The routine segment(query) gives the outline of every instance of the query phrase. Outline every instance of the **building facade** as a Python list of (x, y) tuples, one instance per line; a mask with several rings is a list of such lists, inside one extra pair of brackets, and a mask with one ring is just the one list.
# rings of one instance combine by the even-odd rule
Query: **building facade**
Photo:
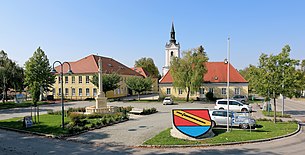
[[(89, 98), (95, 98), (98, 92), (98, 90), (96, 86), (90, 82), (94, 75), (98, 73), (98, 61), (99, 57), (101, 57), (102, 61), (103, 74), (107, 74), (116, 73), (121, 76), (121, 80), (119, 83), (119, 88), (115, 89), (116, 90), (106, 92), (106, 98), (114, 98), (123, 97), (133, 93), (128, 89), (125, 82), (127, 78), (136, 76), (143, 79), (142, 75), (134, 71), (128, 67), (117, 61), (111, 58), (104, 57), (99, 56), (95, 55), (90, 55), (86, 57), (74, 62), (69, 62), (71, 66), (71, 70), (73, 71), (73, 74), (66, 74), (69, 68), (66, 62), (63, 67), (63, 79), (60, 78), (60, 74), (56, 74), (56, 80), (52, 88), (52, 92), (48, 95), (53, 95), (55, 99), (59, 99), (61, 96), (61, 82), (63, 82), (63, 89), (64, 97), (67, 99), (79, 100), (83, 100)], [(55, 68), (58, 73), (60, 72), (60, 65)]]
[[(190, 98), (194, 99), (205, 98), (205, 94), (208, 92), (212, 92), (215, 98), (227, 98), (227, 63), (223, 62), (206, 62), (205, 65), (207, 69), (207, 73), (203, 77), (203, 82), (199, 90), (195, 92), (191, 92)], [(170, 96), (176, 98), (186, 98), (187, 94), (183, 89), (178, 88), (174, 88), (173, 83), (173, 79), (171, 75), (169, 70), (172, 57), (180, 57), (180, 44), (176, 43), (174, 25), (172, 24), (171, 36), (169, 42), (165, 47), (165, 65), (163, 68), (163, 75), (159, 82), (159, 92), (161, 97)], [(235, 95), (244, 95), (248, 96), (248, 83), (230, 63), (230, 76), (229, 83), (230, 81), (229, 92), (229, 96), (231, 97)]]

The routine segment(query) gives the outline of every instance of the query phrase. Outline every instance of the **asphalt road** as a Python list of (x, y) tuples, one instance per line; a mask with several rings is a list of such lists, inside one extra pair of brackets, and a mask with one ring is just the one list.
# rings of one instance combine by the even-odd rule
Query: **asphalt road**
[[(228, 146), (223, 146), (200, 148), (138, 148), (127, 146), (125, 145), (136, 145), (153, 136), (157, 133), (171, 126), (171, 116), (170, 111), (174, 108), (184, 107), (193, 108), (208, 108), (214, 105), (210, 104), (191, 103), (165, 106), (160, 103), (133, 103), (113, 102), (109, 105), (125, 106), (129, 105), (140, 108), (144, 108), (156, 107), (159, 111), (158, 113), (147, 116), (132, 116), (130, 121), (122, 123), (90, 132), (70, 138), (68, 141), (64, 140), (54, 139), (18, 133), (4, 130), (0, 130), (0, 154), (6, 154), (10, 155), (19, 154), (247, 154), (251, 155), (258, 154), (286, 154), (290, 153), (297, 154), (304, 154), (305, 150), (305, 137), (304, 126), (302, 126), (301, 132), (296, 135), (290, 137), (269, 142)], [(294, 112), (294, 116), (298, 116), (301, 120), (305, 118), (302, 113), (303, 103), (291, 101), (291, 103), (287, 101), (285, 107), (287, 111)], [(84, 103), (80, 104), (70, 103), (76, 106), (83, 106)], [(26, 112), (21, 112), (16, 115), (21, 115), (22, 113), (29, 114)], [(93, 143), (94, 144), (85, 144), (86, 141)], [(89, 102), (85, 104), (94, 104), (94, 102)], [(2, 111), (0, 111), (1, 117), (3, 116)], [(60, 107), (54, 106), (60, 109)], [(46, 107), (47, 109), (51, 107)]]

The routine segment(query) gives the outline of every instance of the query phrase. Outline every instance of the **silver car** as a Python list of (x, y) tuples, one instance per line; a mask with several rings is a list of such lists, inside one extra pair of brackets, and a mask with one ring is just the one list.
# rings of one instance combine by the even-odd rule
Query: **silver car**
[[(243, 129), (251, 128), (255, 128), (256, 124), (256, 120), (249, 116), (249, 113), (241, 113), (230, 111), (229, 112), (229, 125), (231, 126), (235, 126), (239, 127)], [(212, 127), (217, 126), (226, 126), (227, 124), (227, 110), (210, 110), (210, 115), (212, 122)]]

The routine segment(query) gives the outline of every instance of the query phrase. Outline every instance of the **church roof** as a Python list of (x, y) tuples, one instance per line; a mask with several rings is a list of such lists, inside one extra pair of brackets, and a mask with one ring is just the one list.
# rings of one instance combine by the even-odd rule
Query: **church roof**
[[(125, 75), (142, 76), (142, 75), (134, 71), (128, 67), (121, 63), (111, 58), (104, 57), (95, 55), (90, 55), (78, 60), (73, 62), (69, 62), (71, 66), (71, 70), (72, 70), (74, 74), (87, 74), (98, 73), (98, 62), (100, 57), (102, 60), (102, 71), (107, 74), (116, 73), (120, 75)], [(63, 70), (64, 74), (67, 73), (67, 72), (69, 68), (67, 63), (65, 63), (63, 67)], [(55, 68), (58, 73), (60, 72), (60, 66), (56, 66)]]
[[(207, 73), (204, 75), (203, 79), (205, 83), (226, 83), (227, 81), (227, 64), (226, 64), (223, 62), (206, 62), (205, 65), (207, 69)], [(230, 77), (229, 82), (234, 83), (247, 83), (247, 82), (234, 67), (230, 64)], [(170, 73), (170, 71), (169, 71), (161, 78), (160, 83), (160, 84), (171, 83), (173, 82), (173, 79)]]

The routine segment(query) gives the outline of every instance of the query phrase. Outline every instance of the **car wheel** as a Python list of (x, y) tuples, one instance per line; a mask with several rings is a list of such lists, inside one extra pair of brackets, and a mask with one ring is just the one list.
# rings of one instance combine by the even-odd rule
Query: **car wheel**
[(219, 108), (219, 110), (224, 110), (224, 108)]
[(250, 126), (246, 123), (242, 123), (244, 124), (240, 124), (240, 128), (245, 129), (246, 129)]
[(249, 111), (245, 108), (241, 109), (242, 112), (246, 112)]
[(213, 129), (216, 125), (215, 121), (211, 121), (211, 126)]

